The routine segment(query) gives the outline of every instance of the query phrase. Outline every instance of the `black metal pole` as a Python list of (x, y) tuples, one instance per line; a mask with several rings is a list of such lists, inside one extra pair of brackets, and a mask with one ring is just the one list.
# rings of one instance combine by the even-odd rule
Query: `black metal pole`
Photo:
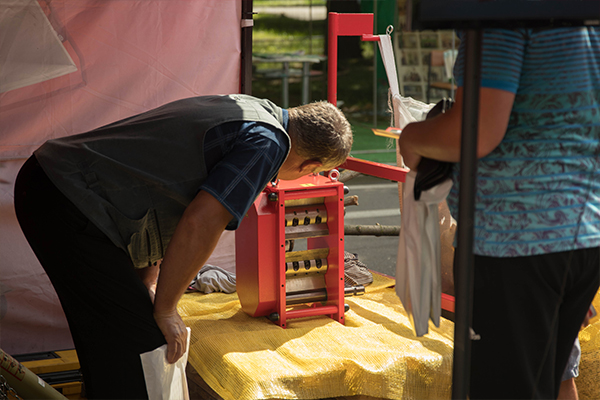
[(252, 46), (253, 12), (253, 0), (242, 0), (242, 8), (241, 12), (242, 16), (241, 41), (241, 58), (240, 81), (240, 93), (251, 95), (252, 93)]
[(461, 149), (459, 203), (457, 234), (457, 250), (454, 282), (456, 295), (455, 312), (453, 381), (452, 399), (467, 399), (469, 392), (471, 343), (470, 342), (470, 328), (472, 319), (473, 289), (473, 248), (475, 193), (477, 166), (477, 144), (479, 101), (479, 91), (481, 79), (481, 51), (482, 33), (480, 29), (469, 29), (466, 35), (466, 44), (464, 80)]

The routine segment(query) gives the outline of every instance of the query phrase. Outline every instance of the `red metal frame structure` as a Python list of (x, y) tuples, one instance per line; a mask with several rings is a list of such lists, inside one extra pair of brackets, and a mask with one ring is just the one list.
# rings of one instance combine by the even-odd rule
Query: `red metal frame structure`
[[(328, 15), (329, 19), (328, 34), (328, 101), (337, 106), (337, 72), (338, 36), (360, 36), (362, 41), (379, 41), (379, 37), (373, 34), (373, 14), (361, 13), (363, 14), (342, 14), (331, 12)], [(382, 178), (400, 182), (404, 182), (406, 174), (408, 170), (403, 168), (386, 165), (387, 164), (376, 163), (349, 157), (345, 163), (338, 167), (355, 171)]]
[[(379, 36), (373, 35), (373, 14), (342, 14), (331, 12), (329, 14), (328, 39), (328, 101), (337, 106), (337, 72), (338, 36), (360, 36), (362, 41), (380, 41)], [(347, 169), (382, 178), (400, 182), (404, 182), (406, 174), (408, 170), (403, 168), (391, 166), (384, 164), (349, 157), (344, 164), (340, 165), (339, 168)], [(446, 294), (442, 294), (442, 309), (452, 312), (454, 312), (454, 296)]]
[[(276, 184), (269, 184), (253, 204), (236, 233), (236, 256), (237, 290), (242, 309), (251, 316), (267, 316), (284, 329), (289, 319), (313, 316), (326, 315), (343, 324), (344, 320), (344, 255), (343, 185), (332, 177), (311, 175), (294, 181), (281, 181)], [(327, 271), (319, 272), (324, 279), (325, 300), (308, 300), (302, 305), (289, 306), (288, 301), (288, 291), (286, 249), (286, 206), (293, 204), (307, 204), (306, 199), (322, 199), (327, 215), (327, 233), (307, 237), (307, 250), (326, 249)], [(360, 36), (363, 41), (379, 41), (379, 37), (372, 35), (373, 14), (347, 14), (329, 13), (329, 38), (328, 101), (337, 105), (337, 36)], [(340, 167), (395, 181), (404, 182), (407, 169), (349, 157)], [(454, 312), (454, 297), (443, 294), (442, 299), (442, 309)]]
[[(322, 315), (326, 315), (343, 324), (344, 320), (344, 234), (343, 207), (344, 194), (342, 183), (320, 175), (310, 175), (293, 181), (279, 181), (277, 185), (269, 184), (253, 204), (236, 233), (236, 260), (237, 290), (242, 308), (246, 313), (254, 317), (269, 316), (271, 320), (283, 328), (287, 326), (288, 319)], [(313, 306), (299, 306), (292, 308), (287, 307), (286, 252), (286, 207), (297, 200), (322, 198), (327, 217), (327, 234), (307, 238), (307, 249), (328, 249), (327, 262), (327, 269), (324, 273), (326, 301), (306, 301)]]

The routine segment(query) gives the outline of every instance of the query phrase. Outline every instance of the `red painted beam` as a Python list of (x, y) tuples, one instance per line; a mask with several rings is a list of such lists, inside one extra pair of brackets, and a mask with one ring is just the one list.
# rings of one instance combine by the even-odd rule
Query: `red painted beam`
[(381, 178), (399, 182), (405, 182), (405, 177), (409, 170), (404, 168), (389, 165), (375, 162), (348, 157), (346, 161), (341, 165), (338, 168), (348, 169), (354, 171)]

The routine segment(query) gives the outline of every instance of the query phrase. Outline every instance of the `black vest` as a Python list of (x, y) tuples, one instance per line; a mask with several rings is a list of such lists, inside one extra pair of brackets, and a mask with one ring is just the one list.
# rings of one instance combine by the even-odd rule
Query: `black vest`
[(142, 268), (162, 258), (178, 222), (186, 207), (196, 195), (207, 175), (203, 146), (205, 132), (215, 126), (231, 121), (258, 121), (269, 124), (287, 135), (283, 127), (282, 110), (271, 102), (244, 95), (204, 96), (179, 100), (149, 111), (82, 134), (48, 141), (34, 153), (52, 182), (97, 226), (118, 246), (129, 253), (136, 268)]

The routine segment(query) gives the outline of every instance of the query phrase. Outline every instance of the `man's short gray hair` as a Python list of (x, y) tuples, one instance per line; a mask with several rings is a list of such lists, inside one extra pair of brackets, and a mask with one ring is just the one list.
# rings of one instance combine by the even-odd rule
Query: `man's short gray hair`
[(352, 130), (350, 125), (342, 111), (327, 101), (321, 101), (295, 107), (289, 109), (289, 122), (288, 129), (294, 148), (298, 155), (308, 160), (320, 161), (325, 168), (332, 169), (343, 163), (350, 153), (353, 141)]

